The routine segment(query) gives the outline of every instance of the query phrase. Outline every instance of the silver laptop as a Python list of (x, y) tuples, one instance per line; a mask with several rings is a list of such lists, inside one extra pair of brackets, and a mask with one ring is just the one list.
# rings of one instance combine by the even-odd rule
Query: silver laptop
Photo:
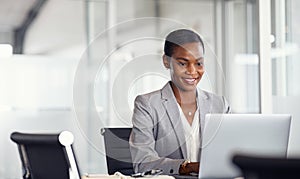
[(267, 115), (263, 114), (207, 114), (205, 120), (205, 124), (203, 132), (202, 147), (202, 153), (201, 153), (199, 178), (232, 178), (241, 176), (241, 172), (232, 162), (232, 158), (234, 154), (242, 154), (260, 156), (269, 156), (286, 157), (290, 130), (291, 115), (271, 114)]

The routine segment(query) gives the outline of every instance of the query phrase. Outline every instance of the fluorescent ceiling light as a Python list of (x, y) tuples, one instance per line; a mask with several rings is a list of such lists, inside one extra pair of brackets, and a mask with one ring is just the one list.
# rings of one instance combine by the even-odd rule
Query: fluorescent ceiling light
[(11, 45), (9, 44), (0, 44), (0, 59), (10, 58), (13, 54), (13, 49)]

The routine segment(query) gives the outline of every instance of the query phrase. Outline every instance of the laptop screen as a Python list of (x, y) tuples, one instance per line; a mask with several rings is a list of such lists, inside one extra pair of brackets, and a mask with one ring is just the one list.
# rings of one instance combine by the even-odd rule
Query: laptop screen
[(202, 144), (199, 174), (199, 178), (232, 178), (241, 176), (241, 172), (232, 162), (232, 158), (234, 154), (242, 154), (260, 156), (286, 157), (290, 130), (291, 115), (269, 114), (207, 114), (205, 120), (205, 124), (202, 136)]

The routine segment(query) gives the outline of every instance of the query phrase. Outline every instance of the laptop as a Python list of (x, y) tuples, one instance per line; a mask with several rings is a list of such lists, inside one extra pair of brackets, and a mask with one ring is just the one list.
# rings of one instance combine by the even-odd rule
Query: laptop
[(241, 154), (259, 156), (265, 156), (287, 157), (287, 150), (289, 138), (291, 118), (291, 115), (277, 114), (207, 114), (205, 120), (205, 124), (202, 135), (202, 147), (199, 172), (198, 176), (200, 179), (209, 178), (233, 178), (241, 176), (241, 171), (232, 162), (232, 158), (234, 154)]

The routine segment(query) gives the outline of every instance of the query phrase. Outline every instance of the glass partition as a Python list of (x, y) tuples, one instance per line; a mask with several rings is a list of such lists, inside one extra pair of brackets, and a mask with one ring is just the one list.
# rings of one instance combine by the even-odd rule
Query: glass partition
[(300, 25), (299, 27), (300, 14), (299, 10), (300, 6), (300, 2), (296, 0), (288, 0), (284, 1), (276, 0), (272, 0), (271, 3), (272, 7), (271, 10), (272, 16), (271, 20), (272, 24), (272, 47), (271, 51), (272, 63), (272, 77), (273, 113), (285, 113), (292, 114), (293, 118), (292, 120), (289, 153), (290, 156), (300, 156), (300, 137), (299, 129), (300, 127), (300, 114), (299, 110), (300, 100), (300, 84), (298, 81), (300, 70), (300, 61), (299, 63), (300, 53), (299, 49), (300, 41)]
[[(231, 1), (216, 1), (202, 0), (176, 1), (166, 0), (156, 1), (152, 0), (142, 1), (129, 0), (131, 1), (112, 0), (114, 1), (96, 1), (88, 2), (88, 31), (90, 35), (89, 57), (97, 64), (95, 68), (99, 68), (94, 80), (93, 99), (99, 113), (104, 121), (103, 125), (130, 126), (130, 117), (134, 99), (137, 95), (161, 88), (168, 79), (168, 73), (162, 69), (157, 73), (152, 72), (148, 67), (162, 68), (162, 57), (163, 39), (168, 32), (177, 28), (191, 28), (197, 31), (204, 38), (206, 47), (210, 53), (206, 54), (206, 70), (207, 80), (203, 80), (198, 87), (226, 96), (231, 104), (234, 113), (259, 113), (259, 82), (258, 65), (259, 61), (257, 53), (258, 33), (256, 1), (235, 0)], [(147, 65), (139, 66), (131, 60), (144, 60)], [(149, 74), (139, 77), (138, 69), (144, 69)], [(129, 80), (116, 78), (132, 75), (138, 78)], [(118, 101), (114, 101), (113, 96), (123, 94)], [(119, 113), (128, 113), (123, 121), (118, 121), (123, 114)], [(104, 48), (100, 48), (100, 43), (105, 41)], [(99, 48), (95, 47), (99, 40)], [(123, 71), (131, 65), (127, 72)], [(120, 84), (116, 84), (115, 80), (119, 80)], [(101, 60), (106, 61), (101, 64)]]

